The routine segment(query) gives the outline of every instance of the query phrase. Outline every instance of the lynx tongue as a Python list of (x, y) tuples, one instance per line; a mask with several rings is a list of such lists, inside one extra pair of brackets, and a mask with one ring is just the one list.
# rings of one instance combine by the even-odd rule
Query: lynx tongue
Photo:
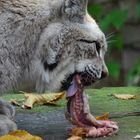
[(78, 84), (80, 81), (80, 77), (81, 76), (78, 75), (74, 76), (74, 77), (71, 85), (68, 89), (66, 97), (73, 97), (71, 96), (75, 95), (76, 92), (78, 88)]

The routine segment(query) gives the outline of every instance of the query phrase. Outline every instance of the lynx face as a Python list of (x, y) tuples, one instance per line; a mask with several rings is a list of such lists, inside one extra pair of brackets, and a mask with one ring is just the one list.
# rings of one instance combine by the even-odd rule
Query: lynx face
[(87, 86), (92, 84), (99, 79), (103, 78), (103, 77), (107, 76), (108, 72), (104, 60), (104, 55), (107, 50), (107, 46), (106, 41), (104, 34), (100, 29), (95, 21), (88, 15), (86, 11), (86, 7), (87, 1), (85, 0), (79, 1), (81, 0), (65, 0), (62, 9), (62, 16), (60, 21), (52, 23), (46, 28), (41, 36), (39, 44), (39, 50), (37, 51), (36, 70), (38, 73), (38, 80), (36, 86), (37, 91), (42, 92), (46, 90), (66, 90), (70, 85), (73, 78), (76, 73), (80, 74), (83, 80), (84, 85)]

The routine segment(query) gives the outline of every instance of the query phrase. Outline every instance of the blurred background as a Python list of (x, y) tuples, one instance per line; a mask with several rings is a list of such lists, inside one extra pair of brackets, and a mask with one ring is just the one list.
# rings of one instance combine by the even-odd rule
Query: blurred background
[(96, 19), (96, 21), (105, 34), (107, 39), (108, 45), (108, 51), (106, 55), (106, 63), (108, 67), (110, 76), (96, 84), (96, 87), (105, 86), (130, 86), (134, 85), (136, 86), (140, 86), (140, 0), (89, 0), (89, 4), (88, 9), (89, 13)]

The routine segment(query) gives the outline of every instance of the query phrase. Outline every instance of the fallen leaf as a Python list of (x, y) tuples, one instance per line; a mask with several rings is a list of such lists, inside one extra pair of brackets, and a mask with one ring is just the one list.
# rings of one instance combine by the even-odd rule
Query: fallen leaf
[(137, 139), (140, 139), (140, 135), (137, 135), (133, 138)]
[(15, 99), (11, 99), (10, 102), (12, 105), (17, 106), (21, 106), (19, 102)]
[(65, 94), (65, 92), (56, 93), (44, 94), (36, 94), (28, 93), (24, 92), (24, 97), (25, 95), (26, 101), (23, 103), (22, 108), (32, 109), (30, 108), (32, 108), (34, 104), (42, 105), (46, 104), (50, 104), (54, 105), (58, 100), (62, 99)]
[(113, 96), (119, 99), (127, 100), (131, 99), (135, 99), (136, 97), (136, 95), (126, 94), (113, 94)]
[(108, 120), (109, 119), (109, 115), (110, 115), (108, 111), (106, 114), (105, 112), (102, 116), (98, 116), (97, 115), (96, 120)]
[(83, 140), (83, 138), (78, 136), (73, 136), (67, 139), (68, 140)]
[(73, 128), (71, 131), (70, 135), (73, 136), (78, 136), (82, 137), (86, 135), (87, 131), (85, 128), (79, 127), (75, 127), (77, 128)]
[(18, 137), (14, 136), (12, 136), (8, 134), (9, 135), (2, 136), (1, 135), (0, 140), (22, 140)]
[(0, 140), (44, 140), (40, 137), (36, 136), (34, 136), (30, 134), (26, 131), (22, 130), (17, 130), (15, 131), (10, 133), (4, 136), (0, 137)]

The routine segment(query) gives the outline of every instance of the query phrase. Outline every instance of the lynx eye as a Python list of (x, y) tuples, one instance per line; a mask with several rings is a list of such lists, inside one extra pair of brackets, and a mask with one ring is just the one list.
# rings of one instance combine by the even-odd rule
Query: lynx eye
[(94, 43), (95, 41), (88, 40), (82, 39), (79, 40), (79, 41), (87, 43)]

